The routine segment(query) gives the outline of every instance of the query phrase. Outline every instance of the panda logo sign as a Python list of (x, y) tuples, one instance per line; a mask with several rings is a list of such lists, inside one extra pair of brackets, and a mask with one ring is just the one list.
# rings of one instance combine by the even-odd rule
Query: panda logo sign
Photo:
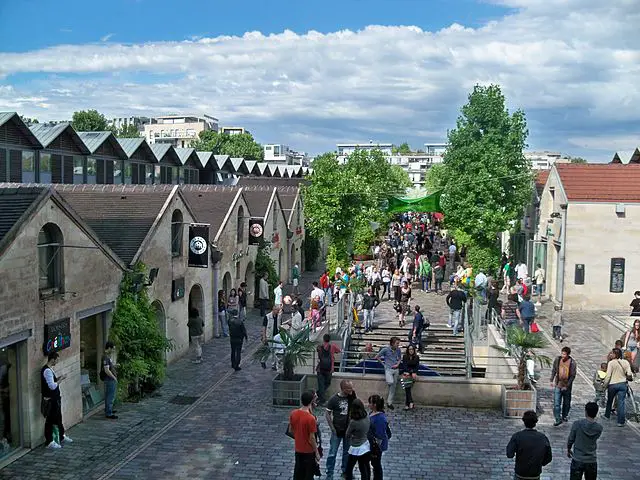
[(208, 252), (209, 224), (191, 224), (189, 228), (189, 259), (188, 263), (190, 267), (208, 268)]
[(264, 232), (263, 219), (253, 218), (250, 220), (249, 235), (249, 245), (259, 245), (263, 238)]
[(190, 242), (190, 249), (193, 253), (197, 255), (201, 255), (205, 253), (207, 249), (207, 244), (204, 238), (200, 237), (201, 236), (197, 236), (192, 238)]

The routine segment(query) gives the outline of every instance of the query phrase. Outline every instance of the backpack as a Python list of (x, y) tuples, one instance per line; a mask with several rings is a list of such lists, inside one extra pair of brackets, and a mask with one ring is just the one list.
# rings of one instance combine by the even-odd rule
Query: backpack
[(327, 350), (324, 346), (320, 346), (318, 350), (319, 357), (318, 370), (324, 372), (329, 372), (332, 370), (331, 351), (331, 347)]

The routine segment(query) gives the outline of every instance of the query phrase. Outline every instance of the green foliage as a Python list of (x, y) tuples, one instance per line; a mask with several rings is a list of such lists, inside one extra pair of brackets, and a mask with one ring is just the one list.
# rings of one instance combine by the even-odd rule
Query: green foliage
[(96, 110), (88, 110), (84, 111), (77, 111), (73, 113), (72, 121), (72, 125), (75, 130), (80, 132), (89, 131), (107, 131), (112, 130), (105, 116)]
[(147, 296), (146, 287), (142, 286), (138, 293), (134, 293), (133, 285), (136, 281), (144, 283), (146, 279), (145, 273), (146, 269), (142, 263), (138, 263), (131, 272), (125, 273), (121, 286), (121, 291), (113, 317), (110, 333), (111, 340), (115, 343), (118, 354), (118, 370), (120, 398), (136, 398), (140, 396), (142, 388), (155, 388), (163, 380), (165, 372), (164, 353), (172, 348), (172, 342), (166, 338), (160, 330), (156, 320), (156, 314)]
[[(276, 266), (276, 262), (271, 257), (269, 253), (271, 247), (271, 243), (262, 241), (264, 242), (258, 247), (255, 264), (255, 292), (259, 292), (259, 281), (266, 272), (268, 275), (267, 281), (269, 285), (269, 293), (272, 300), (273, 298), (273, 289), (277, 286), (279, 279), (279, 275)], [(258, 296), (256, 293), (255, 297), (257, 300)]]
[(330, 243), (327, 250), (327, 255), (326, 264), (327, 268), (332, 275), (335, 272), (337, 267), (343, 268), (349, 264), (349, 257), (346, 251), (346, 247), (342, 248), (340, 246), (333, 243)]
[(314, 270), (318, 267), (317, 263), (320, 252), (320, 242), (318, 238), (310, 233), (307, 232), (306, 237), (304, 242), (305, 264), (305, 270)]
[[(290, 335), (289, 331), (284, 328), (280, 328), (279, 333), (281, 338), (281, 342), (284, 347), (284, 352), (282, 360), (283, 364), (283, 376), (284, 380), (294, 380), (295, 368), (301, 365), (306, 365), (310, 355), (316, 349), (316, 343), (309, 339), (309, 331), (307, 327), (294, 335)], [(261, 360), (269, 355), (275, 342), (271, 340), (257, 349), (254, 354), (254, 358)]]
[(392, 148), (392, 153), (395, 154), (404, 155), (408, 155), (412, 153), (412, 152), (411, 148), (407, 142), (403, 142), (400, 146), (393, 145)]
[(588, 162), (587, 160), (581, 157), (569, 157), (570, 159), (570, 163), (579, 164), (587, 164)]
[(116, 137), (121, 138), (140, 138), (140, 133), (138, 129), (135, 125), (131, 124), (127, 124), (118, 129), (115, 133)]
[(231, 135), (210, 130), (199, 133), (199, 140), (192, 143), (192, 147), (199, 151), (210, 151), (215, 154), (228, 155), (232, 157), (243, 158), (246, 160), (253, 160), (260, 161), (264, 159), (264, 152), (262, 146), (254, 140), (253, 136), (249, 133), (237, 134)]
[(520, 326), (512, 326), (507, 329), (506, 342), (506, 347), (492, 345), (493, 348), (501, 352), (514, 358), (518, 365), (518, 389), (525, 389), (525, 381), (526, 361), (528, 357), (538, 361), (541, 366), (550, 366), (552, 361), (549, 357), (537, 354), (535, 350), (545, 348), (549, 345), (541, 333), (526, 333)]
[(366, 255), (371, 253), (371, 246), (376, 237), (376, 233), (372, 230), (368, 221), (364, 221), (360, 220), (356, 226), (354, 236), (354, 253), (358, 255)]
[(39, 120), (36, 118), (32, 118), (26, 117), (21, 115), (20, 117), (24, 123), (28, 125), (28, 126), (36, 124), (39, 124)]

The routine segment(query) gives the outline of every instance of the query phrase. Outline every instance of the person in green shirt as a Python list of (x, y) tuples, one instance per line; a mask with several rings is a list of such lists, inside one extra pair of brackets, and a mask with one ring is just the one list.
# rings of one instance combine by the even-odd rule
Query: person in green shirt
[(292, 281), (294, 289), (294, 293), (298, 294), (298, 288), (300, 275), (299, 266), (296, 262), (292, 270)]
[(421, 256), (420, 259), (419, 270), (418, 275), (420, 276), (422, 283), (423, 291), (428, 292), (430, 284), (432, 272), (431, 266), (426, 256)]

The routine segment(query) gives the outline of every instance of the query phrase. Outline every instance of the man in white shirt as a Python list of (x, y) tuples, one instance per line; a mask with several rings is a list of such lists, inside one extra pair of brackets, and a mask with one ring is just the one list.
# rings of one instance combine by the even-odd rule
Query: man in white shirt
[(536, 306), (541, 306), (541, 299), (545, 278), (545, 270), (540, 266), (542, 265), (538, 263), (534, 272), (534, 277), (535, 293), (538, 297), (538, 301), (536, 302)]
[(320, 288), (318, 282), (313, 281), (312, 286), (313, 284), (313, 289), (310, 295), (310, 299), (313, 299), (317, 297), (319, 298), (322, 305), (324, 305), (325, 296), (325, 292)]
[(528, 270), (527, 265), (523, 262), (519, 262), (517, 266), (516, 267), (516, 271), (517, 279), (520, 279), (524, 281), (527, 278), (528, 274)]
[(481, 269), (476, 276), (474, 282), (475, 288), (482, 294), (483, 301), (487, 301), (487, 280), (488, 280), (486, 276)]
[(283, 283), (280, 279), (277, 286), (274, 289), (274, 303), (275, 305), (281, 307), (282, 305), (283, 291), (282, 287)]

